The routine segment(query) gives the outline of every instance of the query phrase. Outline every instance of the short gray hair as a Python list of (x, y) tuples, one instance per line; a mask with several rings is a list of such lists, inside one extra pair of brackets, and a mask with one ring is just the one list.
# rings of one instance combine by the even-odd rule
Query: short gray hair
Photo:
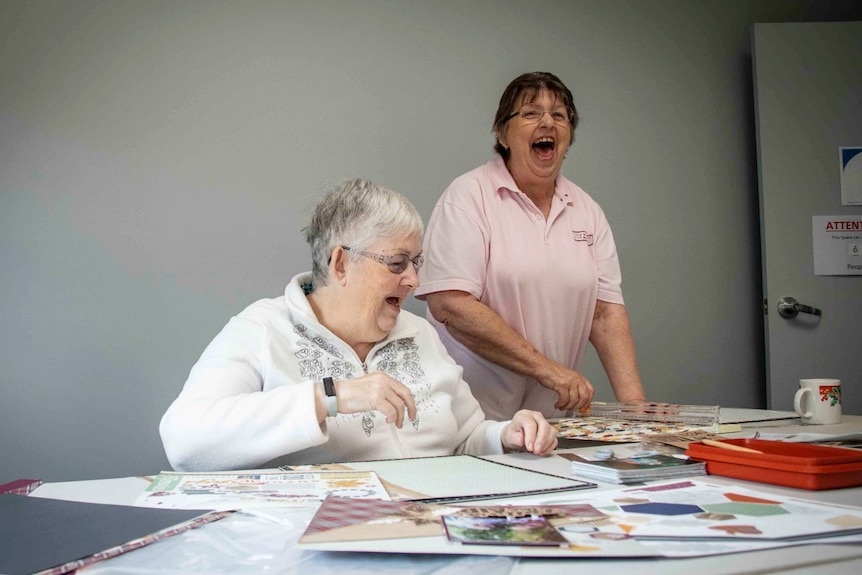
[(312, 284), (314, 288), (326, 285), (329, 279), (328, 267), (331, 254), (335, 246), (347, 246), (360, 250), (366, 250), (379, 239), (414, 234), (422, 235), (424, 228), (422, 218), (409, 200), (402, 195), (365, 179), (344, 180), (330, 188), (315, 208), (310, 224), (304, 231), (312, 253)]

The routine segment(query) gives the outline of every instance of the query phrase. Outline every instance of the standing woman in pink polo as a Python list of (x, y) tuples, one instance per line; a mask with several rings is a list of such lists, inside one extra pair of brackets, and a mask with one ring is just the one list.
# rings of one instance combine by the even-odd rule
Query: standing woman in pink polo
[(454, 360), (464, 368), (464, 377), (489, 418), (504, 420), (523, 407), (541, 412), (547, 417), (560, 417), (570, 410), (588, 408), (595, 392), (593, 386), (580, 372), (588, 341), (595, 347), (618, 402), (646, 401), (638, 370), (629, 321), (621, 292), (621, 274), (612, 232), (601, 208), (587, 193), (559, 173), (573, 140), (578, 117), (570, 90), (554, 74), (537, 72), (521, 75), (508, 85), (501, 97), (494, 123), (497, 155), (487, 163), (455, 179), (439, 199), (429, 221), (424, 243), (425, 262), (416, 296), (428, 302), (428, 316)]

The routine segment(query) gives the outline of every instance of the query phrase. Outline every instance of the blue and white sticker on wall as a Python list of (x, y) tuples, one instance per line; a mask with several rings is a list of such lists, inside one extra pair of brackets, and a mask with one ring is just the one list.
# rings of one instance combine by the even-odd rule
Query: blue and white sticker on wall
[(841, 183), (841, 193), (842, 205), (862, 205), (862, 147), (839, 147)]

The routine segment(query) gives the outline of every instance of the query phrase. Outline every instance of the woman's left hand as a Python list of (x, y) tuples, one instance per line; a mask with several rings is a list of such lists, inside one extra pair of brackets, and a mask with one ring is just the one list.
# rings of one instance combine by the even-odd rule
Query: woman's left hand
[(514, 414), (513, 418), (503, 429), (501, 436), (503, 447), (508, 450), (527, 451), (543, 456), (551, 453), (556, 447), (558, 443), (556, 431), (540, 412), (528, 410), (520, 410)]

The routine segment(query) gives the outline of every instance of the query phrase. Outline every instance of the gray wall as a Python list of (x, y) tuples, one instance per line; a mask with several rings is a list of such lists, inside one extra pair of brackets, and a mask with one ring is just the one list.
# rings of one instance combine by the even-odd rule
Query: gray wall
[[(642, 374), (651, 399), (755, 407), (764, 405), (763, 353), (749, 36), (752, 22), (838, 17), (847, 3), (779, 0), (505, 1), (232, 2), (228, 1), (0, 1), (0, 482), (30, 476), (52, 481), (154, 473), (167, 467), (157, 432), (158, 419), (179, 391), (193, 362), (229, 317), (257, 298), (279, 295), (290, 276), (310, 266), (300, 231), (322, 183), (345, 177), (366, 176), (409, 196), (427, 219), (439, 194), (455, 176), (489, 159), (491, 152), (490, 124), (501, 90), (517, 74), (537, 69), (554, 71), (572, 88), (583, 120), (563, 172), (602, 203), (615, 230)], [(586, 370), (603, 399), (610, 399), (605, 376), (593, 354)]]

